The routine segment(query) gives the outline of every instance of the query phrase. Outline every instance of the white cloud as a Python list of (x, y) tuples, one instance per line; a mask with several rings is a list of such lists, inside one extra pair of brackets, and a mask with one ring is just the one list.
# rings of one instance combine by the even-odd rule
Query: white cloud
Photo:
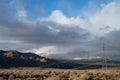
[(18, 8), (17, 12), (18, 20), (22, 23), (26, 25), (26, 27), (31, 27), (32, 25), (32, 27), (36, 26), (37, 20), (33, 20), (29, 19), (29, 17), (27, 13), (23, 8), (23, 10), (19, 10)]
[(37, 54), (43, 53), (47, 53), (45, 54), (48, 55), (54, 52), (57, 52), (57, 48), (54, 46), (46, 46), (48, 47), (43, 47), (36, 51)]
[(46, 56), (46, 57), (52, 54), (54, 54), (58, 53), (58, 50), (56, 46), (49, 46), (45, 47), (42, 47), (38, 49), (27, 50), (26, 52), (33, 52), (42, 56)]
[[(56, 10), (54, 11), (53, 11), (51, 15), (47, 18), (46, 19), (42, 19), (44, 22), (44, 20), (47, 21), (52, 21), (58, 23), (58, 25), (70, 25), (74, 27), (78, 26), (77, 27), (85, 28), (86, 26), (86, 21), (78, 16), (79, 17), (73, 18), (75, 17), (66, 17), (60, 10)], [(40, 20), (41, 20), (41, 19), (40, 18)]]
[[(120, 27), (120, 15), (119, 17), (120, 11), (120, 4), (116, 2), (111, 2), (107, 4), (103, 6), (102, 6), (101, 10), (97, 11), (96, 14), (93, 15), (87, 19), (80, 18), (79, 16), (77, 17), (68, 17), (63, 14), (60, 10), (56, 10), (52, 12), (52, 13), (48, 18), (44, 19), (41, 20), (43, 20), (56, 22), (59, 25), (66, 25), (67, 28), (67, 25), (71, 25), (71, 27), (77, 27), (75, 26), (88, 30), (90, 33), (91, 31), (91, 34), (98, 36), (100, 36), (112, 31), (117, 30), (119, 30), (120, 29), (119, 25)], [(101, 30), (101, 29), (105, 29), (106, 30)], [(107, 27), (109, 26), (109, 28), (105, 28)]]
[(18, 16), (21, 17), (27, 17), (26, 12), (22, 10), (19, 10), (18, 12)]
[(101, 57), (99, 56), (91, 56), (89, 57), (76, 57), (72, 59), (75, 60), (81, 60), (85, 59), (88, 60), (97, 59), (101, 59)]
[[(93, 15), (87, 19), (80, 18), (79, 16), (75, 18), (76, 17), (66, 17), (60, 10), (56, 10), (52, 12), (52, 14), (47, 18), (43, 20), (45, 20), (52, 21), (58, 23), (60, 25), (72, 25), (72, 27), (80, 27), (87, 30), (91, 32), (91, 34), (98, 36), (100, 36), (111, 31), (115, 30), (119, 30), (120, 29), (119, 25), (120, 27), (120, 15), (119, 17), (120, 11), (120, 4), (116, 2), (111, 2), (107, 4), (103, 6), (102, 5), (102, 9), (100, 11), (96, 12), (97, 13)], [(109, 26), (109, 28), (106, 28), (106, 26)], [(101, 30), (101, 28), (103, 29), (107, 29), (105, 30)]]
[(100, 30), (100, 28), (103, 28), (107, 26), (110, 26), (110, 29), (108, 30), (104, 30), (104, 34), (105, 33), (115, 30), (119, 30), (120, 29), (119, 25), (120, 27), (120, 14), (119, 16), (120, 12), (120, 4), (116, 2), (112, 2), (102, 7), (102, 10), (98, 13), (94, 15), (90, 18), (90, 22), (92, 25), (91, 30), (96, 33), (99, 33), (96, 35), (101, 34), (99, 35), (103, 34), (103, 31)]

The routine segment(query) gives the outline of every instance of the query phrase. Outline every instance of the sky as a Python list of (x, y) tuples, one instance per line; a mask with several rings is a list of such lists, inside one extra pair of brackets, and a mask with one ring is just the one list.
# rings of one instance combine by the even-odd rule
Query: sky
[(33, 52), (42, 56), (49, 57), (47, 58), (66, 59), (78, 59), (87, 58), (85, 59), (101, 58), (102, 56), (102, 48), (103, 44), (105, 45), (105, 49), (106, 53), (109, 58), (115, 58), (117, 59), (120, 55), (120, 4), (120, 0), (0, 0), (0, 49), (3, 50), (16, 50), (24, 52)]

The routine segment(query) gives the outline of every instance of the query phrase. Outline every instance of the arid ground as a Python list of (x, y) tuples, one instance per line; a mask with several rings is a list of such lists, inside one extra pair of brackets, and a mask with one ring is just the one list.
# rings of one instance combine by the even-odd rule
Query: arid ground
[(120, 69), (112, 69), (104, 70), (100, 69), (92, 70), (69, 70), (65, 69), (67, 70), (61, 69), (45, 69), (31, 68), (33, 69), (29, 68), (20, 68), (18, 69), (0, 69), (0, 80), (120, 80)]

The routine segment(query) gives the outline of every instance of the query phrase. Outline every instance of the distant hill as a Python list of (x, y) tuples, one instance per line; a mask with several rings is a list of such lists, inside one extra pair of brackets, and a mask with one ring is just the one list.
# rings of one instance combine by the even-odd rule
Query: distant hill
[[(4, 50), (0, 50), (0, 68), (10, 68), (25, 67), (34, 67), (49, 68), (54, 68), (69, 69), (92, 69), (101, 68), (101, 60), (60, 60), (51, 59), (43, 57), (40, 56), (34, 53), (24, 53), (13, 50), (9, 50), (5, 51)], [(95, 62), (97, 61), (97, 63)]]
[(3, 68), (19, 67), (38, 67), (44, 65), (46, 65), (50, 63), (57, 62), (56, 60), (48, 59), (44, 57), (42, 57), (36, 54), (32, 53), (22, 53), (14, 50), (10, 50), (6, 51), (0, 50), (0, 67)]

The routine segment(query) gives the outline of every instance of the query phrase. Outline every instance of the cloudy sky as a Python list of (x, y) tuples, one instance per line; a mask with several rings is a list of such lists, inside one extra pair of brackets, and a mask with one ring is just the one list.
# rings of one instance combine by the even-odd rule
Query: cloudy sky
[(94, 58), (100, 58), (102, 54), (102, 49), (103, 43), (105, 46), (105, 51), (109, 57), (115, 58), (120, 56), (120, 4), (120, 0), (0, 0), (0, 49), (5, 50), (16, 50), (26, 52), (33, 52), (41, 55), (46, 57), (55, 58), (69, 59)]

